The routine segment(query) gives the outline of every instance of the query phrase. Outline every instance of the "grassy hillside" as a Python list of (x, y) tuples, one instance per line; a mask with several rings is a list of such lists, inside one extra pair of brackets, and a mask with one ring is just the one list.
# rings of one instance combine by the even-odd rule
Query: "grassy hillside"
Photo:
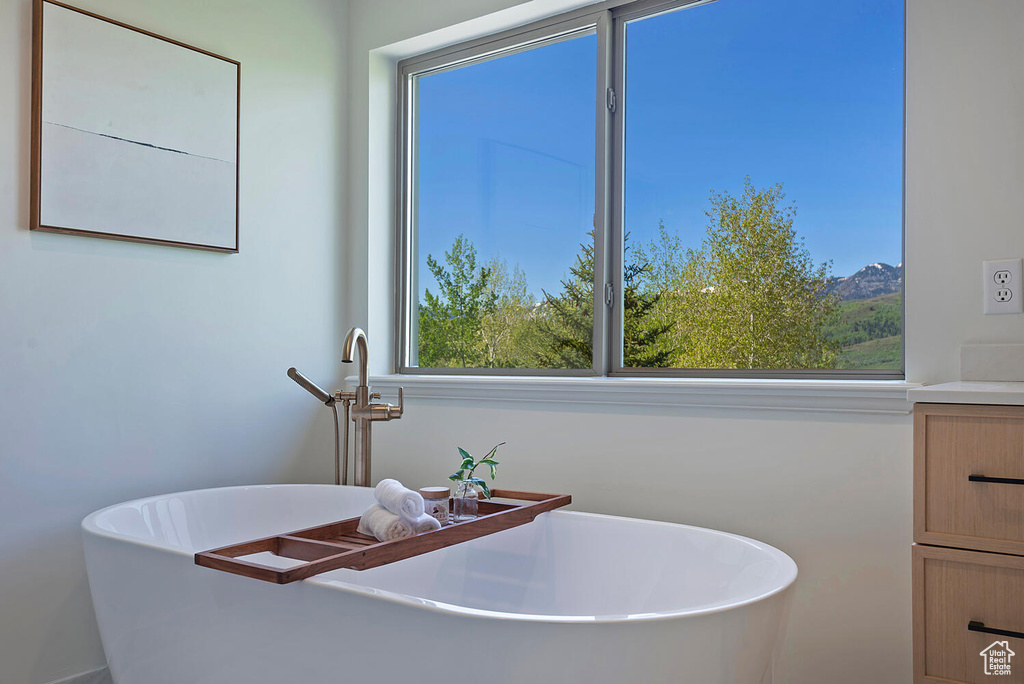
[(831, 336), (839, 340), (843, 350), (840, 359), (840, 367), (846, 369), (897, 369), (901, 367), (902, 315), (902, 301), (900, 292), (874, 298), (844, 302), (840, 306), (840, 319), (831, 331)]
[(843, 349), (840, 359), (840, 367), (846, 369), (897, 369), (901, 368), (902, 339), (900, 335), (872, 340), (847, 347)]

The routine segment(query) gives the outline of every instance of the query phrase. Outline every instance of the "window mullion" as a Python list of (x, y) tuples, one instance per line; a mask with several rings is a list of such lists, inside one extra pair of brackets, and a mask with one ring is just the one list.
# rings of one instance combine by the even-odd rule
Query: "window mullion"
[(611, 44), (611, 50), (607, 66), (608, 82), (614, 94), (614, 106), (611, 112), (606, 104), (605, 111), (609, 122), (607, 164), (609, 194), (605, 203), (608, 228), (605, 241), (607, 270), (605, 282), (612, 284), (613, 301), (605, 334), (607, 352), (604, 374), (608, 375), (621, 371), (623, 363), (624, 284), (623, 277), (623, 218), (624, 190), (623, 175), (625, 79), (625, 20), (613, 17), (609, 24)]
[(594, 291), (593, 370), (596, 375), (607, 375), (612, 367), (614, 345), (612, 332), (614, 328), (615, 308), (606, 306), (606, 284), (611, 283), (618, 290), (614, 280), (612, 210), (614, 193), (613, 168), (613, 137), (614, 115), (608, 105), (607, 94), (614, 84), (614, 51), (611, 12), (605, 12), (597, 21), (596, 106), (594, 247)]

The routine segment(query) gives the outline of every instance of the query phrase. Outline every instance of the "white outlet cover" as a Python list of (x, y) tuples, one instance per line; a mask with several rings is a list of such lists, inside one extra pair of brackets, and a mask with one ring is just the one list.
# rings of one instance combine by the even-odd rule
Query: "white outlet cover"
[(1024, 313), (1024, 260), (1018, 258), (988, 261), (983, 262), (983, 270), (984, 314), (1019, 314)]

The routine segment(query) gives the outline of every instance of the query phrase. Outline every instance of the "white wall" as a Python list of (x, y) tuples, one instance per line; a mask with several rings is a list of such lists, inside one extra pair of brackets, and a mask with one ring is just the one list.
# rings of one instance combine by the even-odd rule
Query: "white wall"
[(293, 481), (329, 481), (332, 476), (331, 416), (284, 376), (291, 364), (332, 388), (340, 380), (337, 305), (340, 298), (347, 120), (345, 46), (347, 3), (330, 0), (78, 0), (77, 5), (241, 61), (241, 253), (230, 255), (28, 232), (31, 3), (27, 0), (0, 1), (0, 683), (39, 684), (104, 666), (88, 592), (77, 528), (82, 517), (100, 507), (147, 494), (230, 484)]
[[(911, 416), (666, 408), (651, 410), (593, 406), (412, 399), (401, 422), (375, 427), (374, 477), (395, 476), (415, 485), (442, 483), (455, 462), (456, 444), (477, 452), (505, 439), (501, 483), (512, 488), (541, 488), (572, 492), (578, 509), (690, 523), (751, 535), (781, 547), (795, 558), (802, 573), (777, 681), (793, 684), (903, 683), (910, 680)], [(908, 0), (906, 270), (908, 381), (927, 382), (956, 379), (959, 343), (1022, 341), (1024, 317), (981, 316), (981, 259), (1024, 256), (1024, 193), (1024, 48), (1018, 38), (1024, 26), (1024, 4), (1016, 0)], [(461, 21), (470, 23), (418, 41), (438, 44), (478, 33), (481, 23), (512, 25), (524, 15), (547, 15), (554, 2), (434, 1), (427, 13), (416, 0), (353, 0), (351, 7), (351, 184), (349, 269), (355, 285), (346, 302), (346, 323), (367, 325), (373, 370), (386, 373), (390, 369), (393, 148), (393, 58), (409, 53), (412, 38)]]
[(1024, 4), (1018, 0), (981, 0), (965, 3), (954, 0), (910, 0), (907, 45), (907, 169), (906, 202), (907, 373), (910, 380), (929, 383), (957, 378), (960, 343), (1021, 342), (1024, 337), (1024, 316), (985, 316), (982, 312), (982, 260), (1024, 256), (1024, 103)]

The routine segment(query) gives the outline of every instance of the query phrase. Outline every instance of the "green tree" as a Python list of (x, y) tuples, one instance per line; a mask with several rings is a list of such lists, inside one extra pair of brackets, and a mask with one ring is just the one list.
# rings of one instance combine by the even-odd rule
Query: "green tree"
[[(545, 291), (545, 311), (540, 326), (542, 341), (537, 354), (539, 367), (564, 368), (588, 368), (592, 366), (594, 249), (592, 241), (580, 245), (581, 249), (569, 277), (561, 281), (564, 290), (557, 297)], [(628, 233), (624, 241), (624, 281), (623, 362), (626, 367), (664, 367), (670, 362), (671, 354), (664, 346), (664, 339), (672, 329), (674, 323), (654, 320), (653, 313), (662, 295), (650, 287), (651, 267), (641, 251), (631, 254)]]
[(672, 357), (672, 333), (676, 322), (655, 316), (664, 293), (658, 290), (654, 281), (651, 263), (641, 250), (637, 250), (635, 258), (629, 259), (630, 246), (628, 232), (624, 240), (624, 262), (623, 277), (624, 281), (623, 298), (624, 313), (623, 322), (623, 366), (628, 367), (643, 367), (650, 368), (671, 366)]
[(700, 249), (688, 251), (677, 276), (671, 280), (676, 292), (675, 310), (683, 328), (683, 345), (673, 365), (692, 368), (780, 369), (835, 368), (838, 362), (839, 344), (828, 332), (838, 317), (839, 296), (827, 293), (830, 261), (815, 265), (793, 227), (795, 205), (779, 207), (784, 197), (781, 184), (758, 191), (747, 177), (742, 196), (736, 198), (727, 193), (712, 193), (707, 232)]
[(678, 234), (668, 230), (663, 221), (659, 221), (657, 238), (644, 245), (638, 246), (638, 259), (648, 264), (648, 279), (647, 288), (658, 293), (659, 299), (651, 308), (650, 315), (651, 321), (669, 329), (654, 343), (658, 351), (666, 353), (669, 357), (666, 365), (670, 367), (677, 366), (680, 353), (686, 341), (688, 328), (682, 320), (683, 312), (680, 291), (682, 284), (681, 276), (687, 261), (687, 253)]
[(527, 279), (523, 270), (517, 264), (510, 269), (506, 260), (496, 257), (486, 265), (490, 273), (489, 289), (495, 300), (494, 309), (483, 317), (481, 327), (485, 348), (486, 366), (497, 368), (528, 368), (534, 365), (534, 351), (539, 343), (539, 328), (537, 323), (535, 298), (529, 293)]
[[(592, 367), (594, 250), (592, 238), (589, 242), (580, 244), (581, 251), (576, 256), (576, 264), (571, 267), (569, 276), (561, 281), (563, 291), (558, 297), (542, 290), (544, 298), (539, 326), (542, 342), (536, 349), (536, 366), (540, 368), (562, 368), (575, 369)], [(593, 239), (593, 230), (589, 234)]]
[(429, 254), (426, 262), (439, 288), (439, 295), (434, 295), (429, 288), (425, 291), (425, 305), (420, 306), (418, 343), (419, 365), (423, 367), (478, 367), (485, 364), (485, 345), (481, 330), (484, 317), (494, 311), (497, 295), (490, 287), (491, 271), (484, 266), (477, 267), (477, 254), (473, 244), (460, 233), (444, 256), (448, 269), (441, 265)]

